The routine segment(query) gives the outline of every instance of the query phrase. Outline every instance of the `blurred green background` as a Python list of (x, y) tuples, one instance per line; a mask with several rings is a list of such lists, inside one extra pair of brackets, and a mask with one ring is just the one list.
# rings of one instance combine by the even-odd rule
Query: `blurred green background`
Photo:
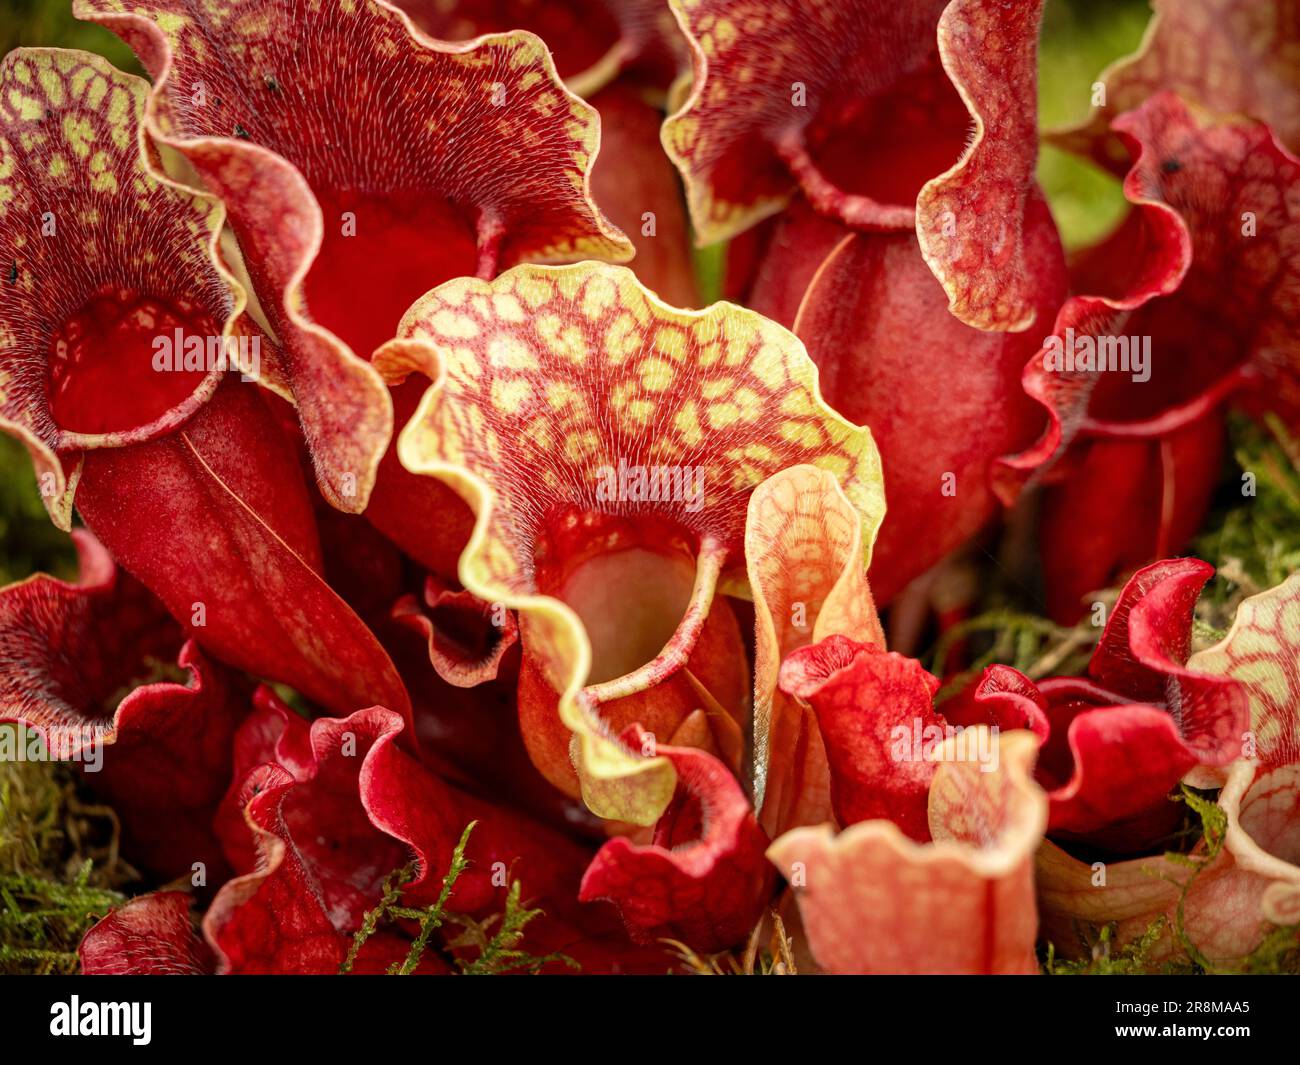
[(0, 52), (5, 53), (18, 46), (52, 46), (83, 49), (103, 54), (122, 69), (140, 73), (140, 68), (129, 48), (110, 32), (94, 25), (77, 21), (71, 15), (71, 0), (0, 0)]
[[(1092, 86), (1101, 71), (1114, 60), (1136, 51), (1151, 14), (1145, 0), (1049, 0), (1045, 12), (1039, 69), (1039, 103), (1041, 128), (1052, 129), (1081, 122), (1090, 112)], [(1095, 242), (1116, 226), (1127, 207), (1118, 181), (1089, 164), (1047, 145), (1041, 151), (1038, 175), (1067, 248), (1072, 249)]]

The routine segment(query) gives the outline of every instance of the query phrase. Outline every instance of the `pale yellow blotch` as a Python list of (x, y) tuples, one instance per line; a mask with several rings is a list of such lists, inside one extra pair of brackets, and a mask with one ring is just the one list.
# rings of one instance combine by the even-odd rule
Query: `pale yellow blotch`
[(119, 87), (114, 87), (111, 93), (106, 114), (107, 123), (112, 127), (128, 128), (132, 123), (135, 103), (134, 98), (126, 89)]
[(44, 111), (44, 107), (40, 101), (25, 94), (14, 88), (9, 95), (10, 104), (17, 114), (20, 121), (34, 121), (41, 117)]
[(699, 444), (703, 438), (703, 431), (698, 419), (698, 415), (694, 401), (688, 401), (677, 413), (674, 418), (674, 425), (684, 444), (688, 447), (693, 447)]
[(465, 306), (473, 294), (482, 283), (473, 278), (461, 278), (440, 287), (438, 291), (439, 300), (444, 306), (461, 308)]
[(825, 441), (819, 426), (813, 422), (787, 420), (782, 423), (779, 430), (782, 437), (794, 444), (810, 449), (816, 449), (824, 445)]
[(1284, 733), (1284, 728), (1281, 722), (1275, 718), (1269, 718), (1261, 723), (1252, 723), (1256, 729), (1258, 744), (1266, 749), (1272, 749), (1280, 740)]
[(719, 200), (715, 200), (710, 203), (709, 212), (710, 220), (721, 227), (729, 226), (737, 219), (747, 214), (751, 209), (751, 205), (744, 203), (735, 203)]
[(537, 359), (524, 343), (515, 336), (500, 336), (492, 339), (487, 346), (487, 352), (490, 363), (499, 367), (517, 370), (534, 370), (538, 368)]
[(740, 36), (734, 23), (724, 18), (718, 20), (713, 29), (713, 35), (718, 49), (723, 50), (730, 48)]
[(1282, 632), (1294, 639), (1300, 636), (1300, 601), (1292, 599), (1286, 602), (1283, 607), (1280, 622)]
[(131, 142), (132, 130), (123, 125), (111, 125), (108, 130), (111, 142), (120, 151), (124, 151), (128, 149)]
[(578, 271), (565, 271), (558, 274), (558, 291), (565, 301), (575, 301), (584, 279)]
[(727, 376), (718, 378), (711, 378), (702, 383), (700, 390), (702, 397), (707, 400), (719, 399), (730, 395), (736, 387), (735, 381)]
[(653, 415), (656, 407), (654, 403), (639, 399), (628, 403), (623, 410), (624, 417), (635, 424), (644, 425)]
[(722, 331), (719, 316), (712, 315), (695, 320), (693, 327), (696, 343), (702, 345), (714, 343), (719, 337)]
[(510, 293), (498, 293), (493, 295), (492, 306), (496, 317), (507, 323), (516, 324), (525, 321), (525, 312), (518, 299)]
[(558, 315), (549, 312), (535, 316), (533, 324), (536, 332), (550, 349), (555, 350), (558, 343), (558, 338), (564, 327), (564, 323)]
[(175, 35), (186, 26), (188, 20), (184, 15), (168, 12), (162, 12), (155, 15), (155, 20), (160, 29), (169, 35)]
[(569, 434), (566, 438), (565, 445), (565, 456), (572, 464), (581, 464), (598, 452), (600, 443), (598, 434), (593, 430), (586, 430)]
[(541, 419), (533, 419), (521, 433), (521, 439), (533, 445), (538, 451), (547, 452), (552, 450), (554, 443), (554, 438), (548, 423)]
[(567, 325), (555, 314), (545, 314), (537, 317), (534, 323), (537, 333), (547, 347), (556, 355), (574, 362), (581, 362), (587, 359), (589, 355), (585, 339), (580, 329), (573, 325)]
[(38, 78), (41, 88), (49, 102), (56, 107), (61, 107), (65, 101), (64, 83), (59, 74), (53, 69), (46, 68), (39, 71)]
[(625, 380), (614, 386), (609, 395), (609, 405), (612, 410), (620, 412), (624, 409), (637, 393), (637, 387), (634, 382)]
[(558, 411), (577, 402), (579, 394), (573, 386), (566, 382), (553, 382), (547, 386), (547, 399), (552, 408)]
[(1284, 649), (1282, 643), (1270, 633), (1253, 629), (1250, 633), (1249, 642), (1249, 650), (1252, 655), (1278, 655), (1283, 653)]
[(64, 116), (63, 127), (63, 133), (65, 138), (76, 156), (81, 159), (85, 159), (89, 156), (94, 137), (94, 131), (90, 122), (86, 118), (71, 114)]
[(33, 80), (31, 70), (28, 64), (24, 62), (19, 62), (14, 64), (13, 71), (17, 81), (22, 84), (32, 88)]
[(673, 367), (671, 363), (652, 357), (642, 361), (640, 365), (640, 378), (642, 386), (645, 390), (653, 392), (662, 392), (667, 390), (671, 385), (673, 377)]
[(1278, 605), (1276, 601), (1269, 599), (1262, 599), (1255, 602), (1247, 601), (1246, 605), (1254, 606), (1254, 612), (1249, 618), (1249, 624), (1262, 628), (1273, 628), (1276, 624), (1278, 613)]
[(646, 298), (645, 292), (634, 284), (625, 282), (622, 291), (622, 302), (639, 325), (644, 326), (652, 319), (652, 310)]
[(478, 336), (480, 331), (478, 323), (469, 315), (443, 309), (437, 312), (431, 318), (429, 323), (432, 329), (445, 337), (456, 339), (468, 339)]
[(780, 409), (783, 414), (795, 416), (806, 416), (813, 413), (812, 401), (808, 393), (801, 390), (791, 390), (781, 398)]
[(841, 455), (829, 454), (823, 454), (814, 461), (814, 465), (831, 473), (840, 478), (847, 476), (850, 466), (848, 459)]
[(541, 56), (531, 41), (525, 41), (515, 44), (509, 44), (507, 54), (510, 65), (517, 69), (535, 66), (541, 64)]
[(654, 343), (657, 350), (664, 355), (676, 362), (684, 361), (689, 346), (688, 335), (685, 331), (675, 326), (665, 325), (656, 331)]
[(742, 386), (734, 392), (733, 400), (741, 412), (744, 421), (753, 421), (761, 415), (763, 403), (761, 397), (751, 388)]
[(850, 443), (859, 431), (847, 423), (825, 422), (823, 428), (826, 437), (833, 448), (841, 448)]
[(636, 323), (630, 314), (622, 313), (611, 325), (605, 335), (605, 348), (608, 360), (613, 366), (623, 362), (639, 348), (640, 339), (636, 330)]
[(697, 117), (686, 115), (675, 119), (664, 127), (668, 138), (676, 154), (683, 156), (689, 156), (699, 135), (699, 123)]
[(756, 483), (751, 473), (745, 467), (729, 467), (730, 476), (729, 480), (730, 488), (734, 491), (744, 491), (751, 487)]
[(616, 287), (609, 279), (602, 276), (594, 276), (588, 282), (583, 293), (582, 310), (587, 317), (593, 319), (600, 319), (615, 302), (617, 295)]
[(475, 352), (471, 349), (461, 346), (455, 346), (444, 354), (447, 371), (450, 376), (464, 380), (470, 380), (478, 378), (483, 373), (483, 368)]
[(523, 301), (529, 308), (534, 310), (553, 298), (555, 293), (552, 283), (544, 277), (536, 275), (525, 275), (516, 282), (516, 292)]
[(1231, 671), (1232, 678), (1263, 691), (1275, 701), (1281, 703), (1289, 698), (1289, 690), (1285, 674), (1276, 661), (1260, 660), (1240, 664)]
[(706, 417), (711, 428), (715, 430), (723, 430), (733, 425), (740, 419), (741, 413), (738, 407), (731, 403), (712, 403), (707, 408)]
[(697, 350), (696, 359), (697, 364), (702, 368), (709, 368), (716, 365), (721, 355), (722, 349), (719, 343), (714, 342), (703, 346)]
[(771, 345), (762, 345), (750, 365), (751, 371), (765, 388), (775, 391), (784, 385), (788, 379), (787, 367), (780, 351)]
[[(101, 81), (90, 67), (80, 67), (72, 72), (69, 83), (71, 94), (75, 97), (80, 97), (85, 94), (86, 87), (92, 79)], [(103, 88), (99, 93), (102, 99)], [(97, 103), (92, 106), (97, 108)]]
[(586, 338), (581, 329), (574, 324), (565, 329), (560, 339), (565, 343), (561, 354), (572, 363), (584, 363), (590, 358), (591, 352), (586, 343)]
[(747, 366), (755, 359), (755, 346), (747, 341), (740, 341), (732, 334), (726, 341), (726, 347), (725, 364), (730, 367)]
[(68, 172), (69, 168), (66, 158), (61, 154), (56, 154), (50, 160), (48, 166), (48, 172), (50, 177), (57, 180), (65, 176)]
[(515, 415), (532, 397), (532, 387), (526, 379), (520, 378), (494, 380), (492, 387), (492, 402), (497, 409), (507, 415)]

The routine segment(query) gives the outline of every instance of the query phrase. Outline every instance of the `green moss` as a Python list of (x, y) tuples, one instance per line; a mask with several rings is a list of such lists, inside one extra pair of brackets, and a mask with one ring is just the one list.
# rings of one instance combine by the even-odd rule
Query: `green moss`
[(64, 764), (0, 762), (0, 974), (73, 973), (77, 968), (76, 946), (91, 924), (127, 898), (119, 889), (136, 880), (135, 871), (117, 857), (117, 824), (112, 812), (83, 798), (77, 773)]
[[(1185, 922), (1185, 903), (1196, 880), (1219, 856), (1226, 836), (1227, 818), (1214, 793), (1183, 786), (1175, 801), (1184, 802), (1200, 824), (1186, 851), (1166, 852), (1166, 861), (1189, 870), (1184, 877), (1163, 877), (1180, 889), (1173, 921), (1163, 915), (1156, 918), (1141, 936), (1122, 947), (1114, 947), (1115, 925), (1110, 924), (1098, 929), (1088, 958), (1080, 960), (1058, 960), (1053, 943), (1046, 944), (1043, 968), (1050, 975), (1134, 975), (1154, 973), (1183, 975), (1300, 974), (1300, 926), (1274, 927), (1252, 953), (1234, 964), (1220, 965), (1207, 958), (1187, 932)], [(1149, 957), (1153, 949), (1170, 931), (1183, 949), (1184, 957), (1155, 964)]]
[(1227, 833), (1227, 815), (1209, 794), (1196, 791), (1184, 785), (1181, 797), (1201, 819), (1205, 845), (1202, 853), (1191, 855), (1167, 854), (1166, 859), (1190, 868), (1191, 872), (1182, 882), (1174, 925), (1175, 934), (1199, 972), (1218, 975), (1300, 973), (1300, 926), (1275, 927), (1252, 953), (1237, 963), (1222, 966), (1210, 960), (1191, 939), (1185, 928), (1185, 904), (1193, 884), (1220, 854)]
[(415, 923), (419, 929), (404, 960), (389, 967), (388, 975), (410, 975), (416, 972), (435, 931), (450, 923), (461, 927), (461, 932), (446, 941), (447, 950), (455, 952), (453, 960), (463, 975), (490, 975), (526, 971), (534, 974), (550, 963), (561, 963), (577, 971), (578, 963), (560, 952), (537, 956), (518, 949), (529, 923), (543, 912), (539, 909), (531, 909), (522, 904), (522, 886), (518, 880), (510, 884), (504, 911), (480, 921), (448, 910), (447, 905), (456, 882), (469, 864), (464, 854), (476, 821), (468, 824), (454, 851), (437, 900), (423, 910), (399, 905), (403, 889), (415, 876), (414, 864), (395, 871), (384, 882), (381, 901), (365, 915), (339, 973), (350, 973), (365, 942), (386, 922), (403, 920)]
[(956, 646), (969, 640), (979, 649), (968, 667), (951, 677), (936, 694), (935, 702), (938, 706), (980, 676), (986, 667), (995, 663), (1010, 665), (1034, 679), (1049, 675), (1077, 673), (1084, 668), (1101, 631), (1088, 616), (1072, 627), (1058, 625), (1041, 616), (1008, 607), (996, 606), (947, 629), (922, 661), (935, 675), (947, 675), (946, 667)]
[(1250, 975), (1291, 975), (1300, 974), (1300, 925), (1276, 928), (1264, 938), (1259, 947), (1241, 963), (1238, 971)]
[(1150, 961), (1149, 955), (1165, 934), (1169, 923), (1162, 915), (1151, 924), (1141, 937), (1122, 947), (1114, 947), (1116, 926), (1110, 923), (1100, 929), (1088, 958), (1079, 960), (1056, 959), (1054, 946), (1049, 942), (1043, 970), (1049, 975), (1140, 975), (1152, 973), (1187, 973), (1191, 967), (1167, 963), (1157, 964)]
[(1277, 417), (1267, 414), (1260, 423), (1237, 414), (1229, 420), (1229, 449), (1236, 463), (1229, 465), (1221, 481), (1212, 512), (1194, 546), (1197, 554), (1218, 565), (1228, 580), (1208, 588), (1205, 606), (1207, 623), (1218, 629), (1227, 628), (1240, 598), (1279, 585), (1300, 567), (1300, 444)]
[(492, 915), (482, 922), (452, 914), (448, 919), (461, 926), (462, 932), (448, 941), (448, 947), (456, 951), (475, 950), (477, 955), (471, 959), (456, 958), (463, 975), (492, 975), (519, 972), (537, 973), (547, 964), (560, 963), (576, 971), (581, 968), (574, 959), (560, 952), (536, 956), (519, 949), (528, 923), (542, 914), (541, 910), (526, 907), (521, 900), (522, 887), (519, 881), (513, 881), (509, 887), (504, 912), (499, 915)]

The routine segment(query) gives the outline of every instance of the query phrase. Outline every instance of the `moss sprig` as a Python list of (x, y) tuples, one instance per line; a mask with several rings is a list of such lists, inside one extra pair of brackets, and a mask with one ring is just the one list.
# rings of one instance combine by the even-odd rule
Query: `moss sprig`
[(488, 975), (522, 971), (537, 972), (550, 963), (560, 963), (576, 970), (580, 967), (574, 959), (560, 952), (537, 956), (518, 949), (528, 924), (544, 911), (523, 905), (521, 883), (516, 880), (509, 885), (504, 912), (479, 920), (449, 911), (447, 906), (457, 881), (469, 865), (465, 852), (476, 822), (468, 823), (454, 850), (437, 899), (429, 907), (417, 908), (400, 905), (402, 893), (415, 876), (416, 868), (413, 863), (391, 873), (384, 881), (380, 901), (365, 914), (339, 972), (341, 976), (351, 972), (363, 946), (384, 921), (413, 921), (419, 928), (404, 959), (389, 966), (388, 975), (410, 975), (416, 972), (430, 945), (433, 933), (450, 922), (463, 930), (445, 944), (452, 951), (475, 950), (474, 957), (455, 956), (455, 964), (463, 975)]

